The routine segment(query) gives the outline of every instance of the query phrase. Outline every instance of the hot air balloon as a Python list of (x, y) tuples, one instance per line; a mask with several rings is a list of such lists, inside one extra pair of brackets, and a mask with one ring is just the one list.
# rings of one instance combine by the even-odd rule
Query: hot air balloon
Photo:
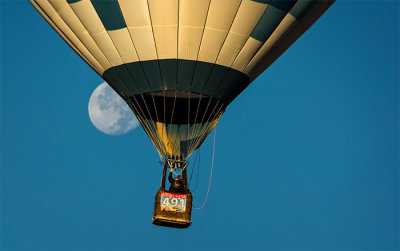
[[(156, 148), (164, 163), (162, 185), (156, 196), (155, 211), (153, 223), (188, 227), (191, 223), (192, 196), (187, 186), (187, 160), (202, 143), (213, 129), (230, 103), (256, 78), (265, 70), (289, 47), (333, 4), (334, 0), (76, 0), (29, 0), (34, 7), (79, 56), (96, 72), (127, 102)], [(179, 168), (182, 172), (184, 193), (168, 193), (165, 187), (167, 168)]]

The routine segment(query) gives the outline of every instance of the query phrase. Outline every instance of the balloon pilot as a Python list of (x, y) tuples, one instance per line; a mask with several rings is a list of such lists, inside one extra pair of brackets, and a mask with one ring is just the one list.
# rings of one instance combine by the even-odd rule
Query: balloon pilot
[(179, 175), (174, 178), (172, 176), (173, 169), (171, 167), (170, 171), (170, 175), (169, 173), (168, 179), (171, 184), (169, 190), (169, 192), (173, 193), (177, 193), (181, 194), (186, 193), (186, 190), (183, 183), (183, 179), (181, 175)]

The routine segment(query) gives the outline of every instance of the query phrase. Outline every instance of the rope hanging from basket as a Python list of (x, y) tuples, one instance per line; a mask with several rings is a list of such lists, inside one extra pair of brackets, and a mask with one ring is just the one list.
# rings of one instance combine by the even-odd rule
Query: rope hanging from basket
[(214, 164), (215, 148), (216, 131), (216, 127), (214, 130), (214, 132), (213, 147), (212, 162), (211, 166), (210, 175), (209, 181), (208, 188), (205, 200), (202, 205), (201, 207), (197, 208), (193, 206), (193, 208), (197, 210), (201, 210), (205, 205), (208, 199), (211, 183), (213, 171)]

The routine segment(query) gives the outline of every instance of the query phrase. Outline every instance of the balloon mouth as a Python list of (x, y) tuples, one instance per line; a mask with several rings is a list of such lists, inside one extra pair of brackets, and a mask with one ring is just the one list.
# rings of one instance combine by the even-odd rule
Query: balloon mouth
[(185, 96), (183, 97), (174, 96), (179, 92), (173, 91), (167, 91), (164, 95), (162, 91), (140, 94), (134, 96), (127, 101), (132, 107), (138, 117), (142, 117), (145, 119), (166, 124), (199, 124), (214, 121), (225, 109), (225, 105), (220, 99), (204, 96), (196, 93), (189, 96), (189, 92), (185, 92), (181, 91), (180, 94)]
[(164, 91), (156, 91), (152, 93), (144, 93), (144, 95), (149, 95), (166, 97), (175, 98), (197, 98), (195, 99), (204, 98), (209, 98), (209, 96), (202, 94), (194, 92), (190, 92), (181, 90), (166, 90)]

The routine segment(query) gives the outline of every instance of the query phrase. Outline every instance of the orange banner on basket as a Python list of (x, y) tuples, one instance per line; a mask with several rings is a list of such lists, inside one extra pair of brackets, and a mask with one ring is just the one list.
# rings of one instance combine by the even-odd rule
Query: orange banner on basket
[(161, 195), (161, 197), (169, 197), (178, 198), (187, 199), (187, 196), (184, 194), (176, 194), (164, 192), (162, 192)]

